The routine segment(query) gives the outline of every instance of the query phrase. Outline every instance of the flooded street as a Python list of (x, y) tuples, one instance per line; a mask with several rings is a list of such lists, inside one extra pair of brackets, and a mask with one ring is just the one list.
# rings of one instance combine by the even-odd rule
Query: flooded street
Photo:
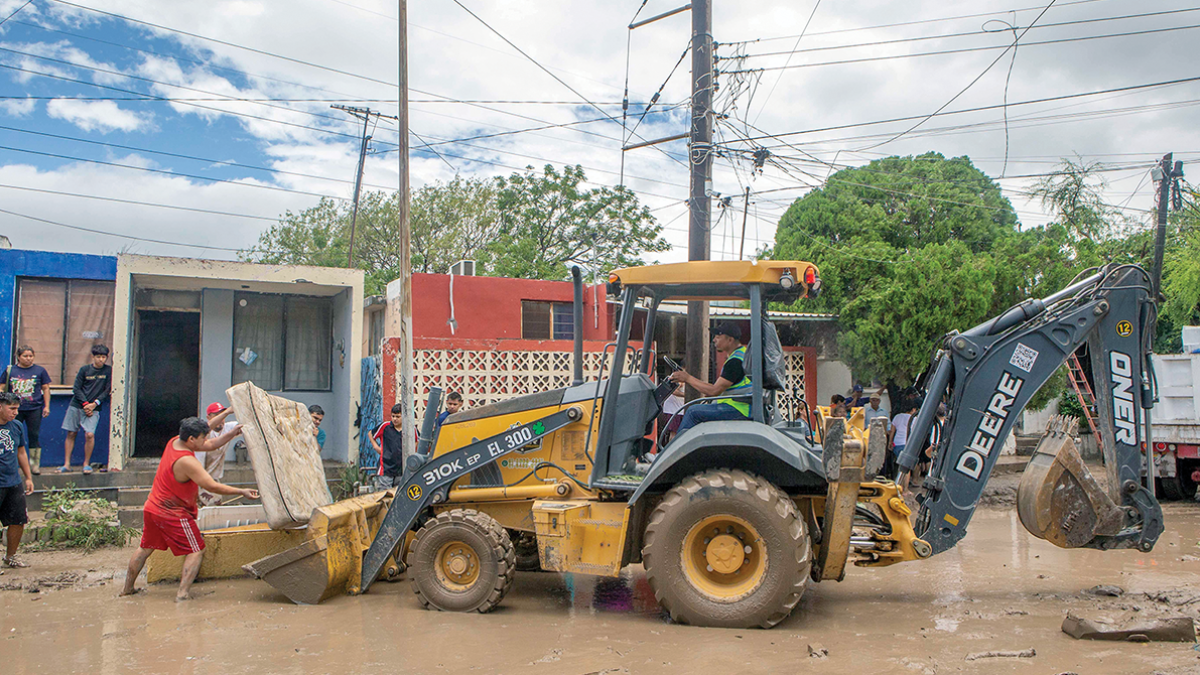
[[(980, 509), (963, 544), (928, 561), (875, 570), (852, 568), (843, 583), (812, 584), (794, 615), (774, 630), (725, 630), (672, 625), (663, 619), (640, 567), (628, 569), (620, 580), (523, 572), (500, 608), (490, 615), (450, 614), (421, 610), (407, 582), (376, 584), (367, 597), (337, 597), (319, 606), (296, 607), (257, 579), (198, 583), (194, 602), (175, 604), (173, 585), (158, 585), (132, 598), (115, 598), (127, 553), (29, 555), (36, 567), (0, 575), (0, 606), (0, 648), (6, 673), (311, 673), (599, 673), (716, 672), (1055, 673), (1200, 673), (1200, 653), (1187, 643), (1078, 642), (1059, 631), (1067, 610), (1093, 614), (1100, 610), (1155, 616), (1200, 616), (1200, 505), (1168, 504), (1165, 509), (1167, 530), (1152, 554), (1058, 549), (1027, 534), (1011, 509)], [(43, 584), (38, 594), (20, 586), (72, 570), (83, 575), (76, 583)], [(1100, 583), (1121, 586), (1124, 596), (1096, 598), (1082, 592)], [(966, 656), (990, 651), (1017, 652), (1030, 649), (1037, 655), (966, 660)]]

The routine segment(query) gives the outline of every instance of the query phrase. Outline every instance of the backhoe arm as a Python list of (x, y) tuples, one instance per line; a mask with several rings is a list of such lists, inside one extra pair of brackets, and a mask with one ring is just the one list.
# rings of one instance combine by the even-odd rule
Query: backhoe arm
[[(1060, 545), (1150, 550), (1162, 530), (1161, 510), (1152, 493), (1140, 484), (1142, 420), (1148, 425), (1152, 397), (1144, 375), (1150, 369), (1149, 346), (1155, 332), (1155, 307), (1148, 275), (1139, 266), (1111, 266), (1043, 300), (1028, 300), (1001, 316), (962, 333), (950, 335), (930, 379), (925, 401), (909, 433), (909, 441), (899, 459), (901, 479), (913, 469), (929, 435), (938, 403), (949, 393), (949, 411), (928, 477), (914, 529), (938, 553), (953, 547), (963, 536), (1001, 450), (1017, 418), (1033, 395), (1082, 343), (1089, 344), (1105, 455), (1109, 471), (1108, 498), (1083, 468), (1084, 478), (1072, 470), (1054, 474), (1071, 495), (1089, 494), (1095, 497), (1088, 504), (1068, 503), (1054, 527), (1072, 531), (1072, 538), (1044, 537)], [(1081, 541), (1077, 532), (1090, 527)]]

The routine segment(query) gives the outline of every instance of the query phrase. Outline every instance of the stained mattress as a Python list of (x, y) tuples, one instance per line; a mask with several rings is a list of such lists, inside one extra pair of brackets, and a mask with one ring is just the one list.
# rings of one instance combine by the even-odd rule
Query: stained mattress
[(272, 529), (280, 529), (301, 526), (307, 523), (314, 508), (332, 503), (332, 497), (327, 485), (319, 449), (312, 431), (311, 417), (304, 404), (270, 394), (248, 382), (230, 387), (226, 393), (239, 421), (243, 426), (243, 436), (256, 479), (267, 522)]

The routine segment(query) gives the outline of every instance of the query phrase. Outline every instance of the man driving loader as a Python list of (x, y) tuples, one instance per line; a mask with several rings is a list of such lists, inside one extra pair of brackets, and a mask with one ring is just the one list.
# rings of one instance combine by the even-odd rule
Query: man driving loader
[(730, 398), (722, 398), (710, 403), (693, 405), (686, 410), (675, 436), (679, 436), (692, 427), (704, 422), (727, 420), (742, 420), (750, 417), (750, 402), (747, 398), (751, 392), (752, 382), (744, 366), (746, 348), (742, 344), (742, 332), (739, 326), (732, 322), (721, 322), (712, 332), (712, 342), (718, 354), (724, 354), (726, 359), (716, 382), (710, 384), (682, 370), (674, 371), (669, 378), (673, 381), (691, 386), (707, 398), (717, 397), (723, 394), (729, 394)]

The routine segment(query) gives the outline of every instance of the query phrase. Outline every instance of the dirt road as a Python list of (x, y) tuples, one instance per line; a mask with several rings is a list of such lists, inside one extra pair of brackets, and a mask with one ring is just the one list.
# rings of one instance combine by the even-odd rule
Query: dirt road
[[(795, 615), (774, 630), (720, 630), (673, 625), (664, 620), (640, 568), (629, 569), (619, 581), (544, 573), (522, 574), (500, 610), (488, 615), (445, 614), (420, 610), (407, 582), (377, 584), (366, 597), (339, 597), (315, 607), (293, 606), (264, 583), (252, 579), (197, 584), (193, 602), (176, 605), (171, 586), (156, 586), (134, 598), (115, 598), (127, 553), (111, 550), (95, 554), (30, 554), (34, 567), (0, 575), (0, 603), (0, 652), (6, 674), (63, 673), (475, 673), (681, 673), (694, 672), (1065, 673), (1200, 673), (1200, 654), (1192, 644), (1079, 642), (1059, 632), (1066, 611), (1121, 611), (1145, 616), (1200, 615), (1200, 505), (1166, 505), (1167, 531), (1153, 553), (1064, 551), (1028, 536), (1010, 509), (981, 509), (962, 546), (927, 561), (877, 570), (851, 569), (845, 582), (811, 585)], [(1098, 584), (1113, 584), (1127, 591), (1121, 598), (1096, 598), (1082, 591)], [(978, 652), (1031, 650), (1036, 656), (965, 659)]]

